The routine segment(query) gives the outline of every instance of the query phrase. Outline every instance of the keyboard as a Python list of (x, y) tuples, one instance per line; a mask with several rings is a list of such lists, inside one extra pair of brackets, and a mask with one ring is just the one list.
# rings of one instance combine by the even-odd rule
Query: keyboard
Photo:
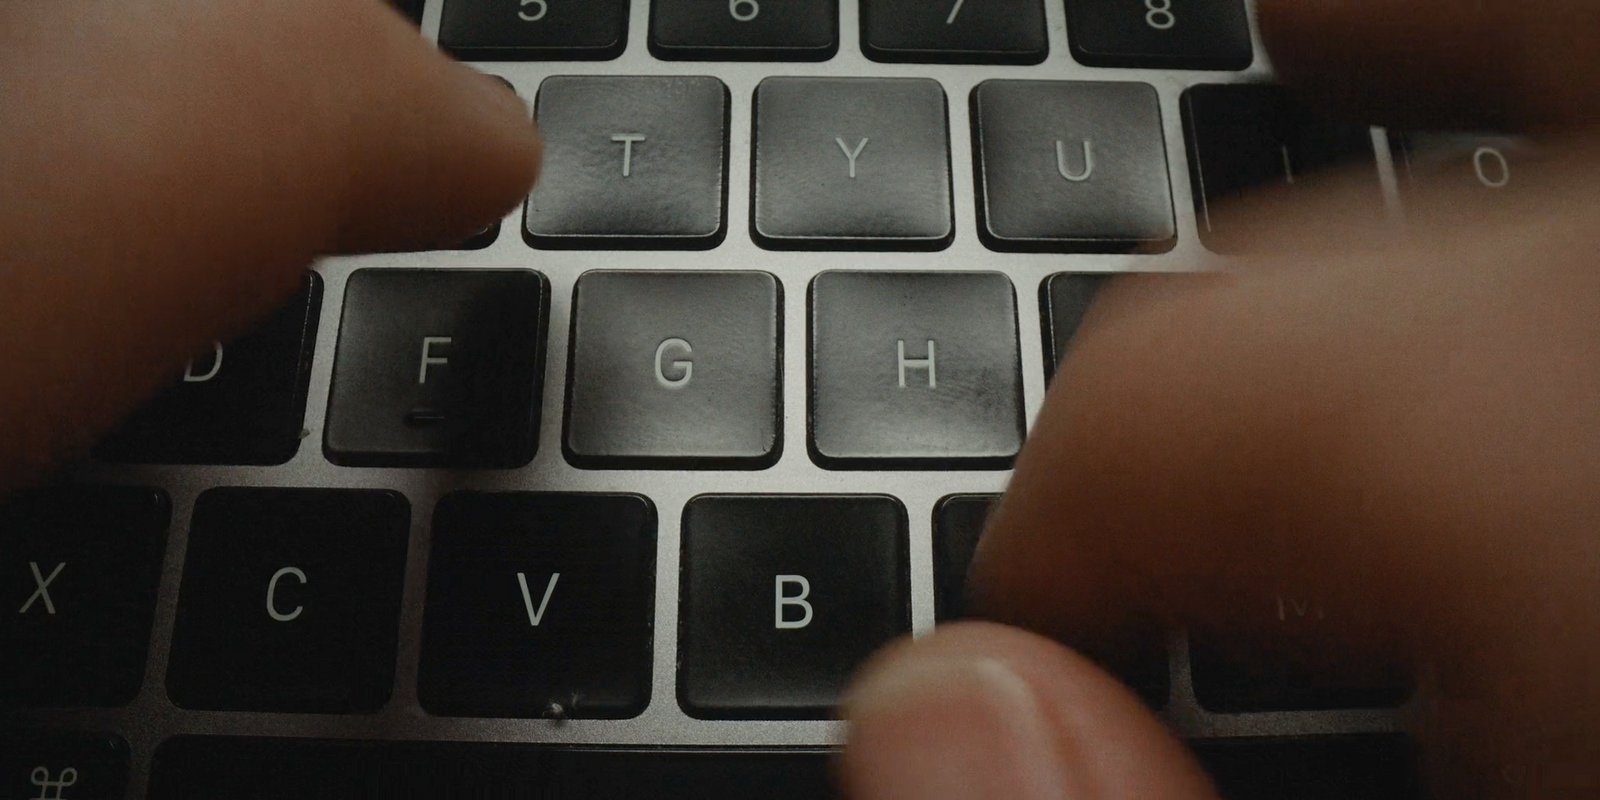
[[(1518, 143), (1480, 136), (1402, 135), (1319, 120), (1276, 86), (1242, 0), (398, 0), (425, 38), (510, 85), (536, 113), (547, 144), (544, 176), (522, 207), (468, 241), (443, 250), (325, 259), (308, 272), (298, 294), (247, 335), (197, 354), (180, 377), (57, 486), (19, 496), (0, 510), (0, 783), (16, 796), (48, 798), (471, 796), (829, 797), (828, 757), (844, 740), (833, 710), (853, 668), (884, 642), (962, 616), (962, 579), (990, 504), (1000, 493), (1057, 361), (1107, 274), (1205, 269), (1240, 246), (1228, 199), (1262, 183), (1292, 192), (1300, 175), (1340, 162), (1369, 175), (1375, 212), (1399, 218), (1414, 187), (1431, 182), (1494, 193), (1513, 182)], [(1411, 695), (1407, 675), (1333, 681), (1316, 668), (1319, 607), (1299, 597), (1244, 612), (1278, 620), (1285, 644), (1276, 663), (1238, 662), (1225, 640), (1171, 631), (1109, 666), (1193, 745), (1227, 797), (1414, 798), (1408, 747), (1393, 714)]]

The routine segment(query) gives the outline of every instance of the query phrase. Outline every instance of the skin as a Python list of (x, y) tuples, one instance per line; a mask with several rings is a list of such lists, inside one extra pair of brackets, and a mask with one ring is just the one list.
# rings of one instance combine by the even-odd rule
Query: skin
[[(1356, 674), (1398, 666), (1421, 676), (1413, 728), (1436, 796), (1600, 797), (1600, 537), (1600, 373), (1596, 126), (1600, 115), (1600, 2), (1571, 0), (1260, 0), (1260, 23), (1278, 71), (1330, 106), (1378, 123), (1512, 127), (1540, 137), (1545, 165), (1518, 183), (1535, 187), (1488, 207), (1464, 197), (1419, 198), (1406, 237), (1360, 222), (1338, 177), (1308, 203), (1252, 202), (1243, 235), (1263, 252), (1215, 274), (1114, 283), (1076, 336), (973, 567), (972, 600), (991, 622), (959, 625), (892, 646), (867, 666), (845, 700), (851, 739), (839, 772), (853, 797), (1212, 797), (1212, 790), (1182, 745), (1089, 657), (1116, 652), (1121, 631), (1176, 624), (1226, 639), (1247, 655), (1270, 656), (1282, 643), (1241, 611), (1288, 590), (1333, 610), (1318, 658), (1329, 671)], [(41, 480), (178, 371), (190, 355), (266, 315), (318, 255), (413, 246), (460, 238), (514, 207), (538, 173), (539, 143), (520, 101), (437, 53), (375, 0), (3, 0), (0, 4), (0, 345), (0, 487)]]
[[(845, 711), (854, 725), (841, 772), (852, 797), (1215, 797), (1192, 762), (1149, 715), (1058, 642), (1113, 660), (1130, 630), (1182, 627), (1241, 658), (1274, 658), (1293, 648), (1328, 675), (1359, 678), (1399, 670), (1418, 676), (1418, 698), (1402, 723), (1413, 732), (1433, 797), (1600, 797), (1600, 472), (1600, 316), (1597, 116), (1600, 111), (1600, 4), (1574, 1), (1530, 7), (1492, 0), (1476, 2), (1262, 2), (1262, 30), (1282, 72), (1334, 108), (1397, 124), (1492, 124), (1527, 131), (1541, 140), (1542, 162), (1519, 170), (1519, 190), (1482, 202), (1479, 197), (1416, 195), (1405, 235), (1364, 223), (1350, 176), (1329, 178), (1315, 199), (1290, 206), (1271, 194), (1247, 203), (1240, 238), (1260, 253), (1212, 274), (1125, 279), (1101, 296), (1060, 367), (1002, 504), (989, 523), (968, 580), (978, 615), (1017, 626), (960, 624), (891, 648), (863, 670)], [(998, 661), (1033, 691), (1031, 705), (1057, 744), (1027, 764), (1004, 758), (1016, 741), (969, 720), (1001, 715), (996, 682), (950, 666)], [(1287, 643), (1271, 608), (1282, 594), (1328, 611), (1315, 640)], [(917, 783), (931, 767), (975, 752), (971, 770), (932, 786)], [(1019, 774), (1048, 784), (1031, 796)]]

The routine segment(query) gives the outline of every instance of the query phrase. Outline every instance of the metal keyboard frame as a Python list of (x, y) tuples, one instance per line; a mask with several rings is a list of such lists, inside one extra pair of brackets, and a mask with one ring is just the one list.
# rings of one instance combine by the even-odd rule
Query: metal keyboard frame
[[(839, 54), (823, 63), (661, 62), (647, 48), (650, 0), (631, 0), (628, 45), (622, 58), (600, 62), (481, 62), (474, 66), (509, 80), (530, 106), (543, 78), (550, 75), (714, 75), (731, 92), (727, 237), (712, 251), (540, 251), (523, 242), (520, 207), (508, 216), (494, 245), (480, 251), (377, 255), (324, 260), (316, 266), (326, 282), (301, 449), (291, 463), (273, 467), (121, 467), (90, 463), (76, 470), (77, 482), (155, 485), (172, 495), (173, 515), (143, 687), (133, 704), (120, 708), (6, 713), (0, 723), (118, 733), (132, 746), (129, 798), (143, 798), (152, 751), (171, 734), (203, 734), (693, 747), (816, 747), (842, 744), (845, 725), (835, 721), (708, 721), (691, 718), (677, 705), (676, 684), (681, 515), (686, 500), (703, 493), (887, 493), (904, 502), (910, 519), (913, 626), (919, 635), (934, 628), (931, 541), (933, 507), (948, 494), (1001, 492), (1009, 471), (828, 471), (807, 456), (807, 291), (812, 277), (824, 269), (998, 271), (1010, 276), (1016, 290), (1025, 404), (1031, 422), (1046, 392), (1038, 293), (1046, 277), (1064, 271), (1188, 271), (1216, 263), (1199, 242), (1179, 111), (1179, 95), (1190, 84), (1268, 79), (1272, 73), (1255, 30), (1255, 65), (1240, 73), (1091, 68), (1078, 65), (1069, 54), (1063, 0), (1046, 0), (1050, 56), (1035, 66), (889, 64), (870, 61), (860, 51), (858, 0), (841, 0)], [(652, 499), (659, 516), (652, 701), (640, 717), (614, 721), (483, 720), (430, 717), (419, 708), (416, 690), (431, 516), (438, 497), (455, 489), (640, 493)], [(389, 705), (373, 716), (342, 716), (184, 711), (172, 706), (165, 693), (168, 654), (193, 502), (201, 491), (218, 486), (381, 488), (401, 491), (412, 503), (411, 557), (407, 565), (395, 688)], [(765, 270), (783, 283), (783, 453), (775, 466), (759, 471), (583, 470), (566, 463), (561, 446), (571, 301), (577, 276), (598, 269), (699, 270)], [(494, 267), (535, 269), (548, 276), (552, 290), (539, 447), (533, 463), (521, 469), (483, 472), (339, 467), (325, 459), (320, 444), (346, 281), (352, 270), (368, 267)], [(752, 96), (759, 80), (773, 75), (935, 78), (948, 94), (955, 233), (953, 245), (940, 252), (777, 252), (760, 249), (750, 237)], [(968, 93), (981, 81), (993, 78), (1145, 82), (1159, 93), (1178, 234), (1175, 248), (1160, 255), (1075, 255), (992, 252), (977, 237)], [(1396, 728), (1392, 711), (1214, 714), (1199, 708), (1192, 693), (1185, 640), (1172, 637), (1172, 695), (1163, 715), (1178, 733), (1191, 737), (1387, 732)], [(1374, 130), (1378, 170), (1391, 209), (1397, 209), (1395, 176), (1386, 137)], [(427, 39), (437, 37), (442, 0), (428, 0), (421, 29)]]

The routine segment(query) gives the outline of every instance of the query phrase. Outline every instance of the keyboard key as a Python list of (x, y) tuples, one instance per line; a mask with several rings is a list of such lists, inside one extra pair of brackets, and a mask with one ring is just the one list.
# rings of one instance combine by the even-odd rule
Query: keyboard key
[(862, 49), (871, 60), (890, 62), (941, 62), (1015, 64), (1038, 64), (1045, 59), (1048, 49), (1044, 0), (943, 0), (861, 0)]
[(1378, 180), (1368, 127), (1321, 120), (1282, 87), (1250, 84), (1198, 85), (1185, 91), (1181, 100), (1193, 188), (1202, 242), (1215, 253), (1233, 253), (1248, 249), (1248, 241), (1239, 239), (1240, 229), (1230, 202), (1261, 186), (1296, 187), (1301, 177), (1337, 164), (1359, 163), (1372, 169), (1370, 210), (1377, 215), (1385, 205)]
[(1524, 168), (1531, 167), (1538, 156), (1532, 142), (1520, 137), (1442, 133), (1409, 133), (1390, 137), (1403, 198), (1408, 206), (1427, 205), (1462, 197), (1479, 196), (1503, 197), (1520, 189)]
[(154, 489), (73, 487), (35, 491), (12, 496), (0, 509), (0, 643), (0, 707), (120, 706), (133, 700), (141, 688), (170, 511), (167, 495)]
[(1348, 800), (1416, 800), (1423, 796), (1414, 770), (1408, 738), (1395, 734), (1249, 739), (1220, 739), (1191, 741), (1195, 754), (1216, 783), (1223, 800)]
[(953, 235), (948, 124), (944, 91), (936, 81), (924, 79), (864, 79), (779, 77), (763, 80), (756, 90), (753, 231), (757, 244), (770, 249), (866, 249), (935, 250), (947, 247)]
[(216, 342), (205, 354), (189, 362), (179, 379), (129, 419), (95, 451), (97, 456), (110, 461), (142, 463), (264, 465), (285, 463), (296, 455), (302, 438), (306, 395), (322, 300), (322, 280), (311, 272), (298, 293), (253, 331), (226, 344)]
[(529, 463), (537, 447), (548, 292), (543, 275), (526, 270), (362, 270), (354, 272), (348, 280), (325, 428), (324, 450), (334, 463), (355, 466), (428, 466), (473, 468), (513, 468)]
[(935, 508), (933, 527), (933, 556), (936, 618), (940, 623), (961, 619), (967, 615), (965, 589), (968, 570), (991, 509), (1000, 499), (1000, 495), (954, 495), (942, 499)]
[(690, 715), (702, 718), (828, 718), (855, 668), (881, 645), (910, 630), (907, 520), (901, 503), (889, 497), (703, 496), (691, 500), (683, 511), (678, 700)]
[(779, 356), (780, 287), (773, 275), (757, 272), (589, 272), (579, 278), (575, 292), (565, 447), (568, 460), (582, 467), (711, 468), (762, 468), (776, 462), (781, 446)]
[(832, 57), (838, 50), (838, 0), (665, 0), (652, 0), (649, 48), (657, 58), (697, 60), (823, 61)]
[(129, 765), (128, 745), (121, 738), (111, 735), (30, 731), (0, 731), (0, 793), (9, 798), (41, 798), (45, 800), (121, 800), (125, 794)]
[[(1398, 665), (1378, 660), (1356, 664), (1329, 637), (1334, 630), (1347, 631), (1353, 623), (1319, 601), (1287, 592), (1263, 594), (1235, 593), (1235, 606), (1222, 616), (1232, 624), (1220, 629), (1190, 628), (1190, 656), (1195, 697), (1205, 709), (1223, 713), (1351, 708), (1385, 708), (1399, 706), (1411, 695), (1412, 683), (1409, 673)], [(1256, 632), (1246, 639), (1230, 634), (1233, 629)]]
[(1087, 66), (1219, 70), (1243, 70), (1251, 65), (1253, 54), (1245, 0), (1091, 0), (1066, 0), (1069, 42), (1074, 58)]
[(439, 46), (459, 59), (467, 61), (499, 60), (607, 60), (619, 57), (626, 47), (629, 0), (444, 0), (439, 33)]
[(995, 250), (1024, 251), (1105, 252), (1170, 249), (1176, 233), (1159, 104), (1155, 90), (1147, 84), (993, 80), (980, 84), (971, 96), (980, 180), (979, 231), (986, 245)]
[[(942, 499), (933, 512), (933, 554), (936, 618), (941, 623), (974, 617), (966, 607), (965, 587), (969, 568), (990, 512), (1000, 499), (999, 495), (953, 495)], [(1153, 708), (1165, 706), (1170, 693), (1169, 667), (1165, 644), (1160, 631), (1140, 631), (1119, 645), (1116, 652), (1093, 652), (1080, 648), (1125, 682)]]
[(207, 491), (196, 500), (175, 623), (166, 687), (174, 704), (187, 709), (321, 713), (362, 713), (378, 711), (389, 699), (394, 675), (401, 595), (409, 533), (410, 504), (397, 493), (384, 491), (220, 488)]
[(818, 750), (753, 751), (573, 749), (506, 744), (427, 742), (343, 742), (320, 740), (181, 736), (166, 741), (155, 751), (148, 797), (152, 800), (235, 797), (244, 786), (255, 800), (298, 800), (309, 797), (337, 800), (378, 797), (437, 798), (472, 797), (519, 798), (569, 798), (573, 800), (733, 800), (757, 796), (777, 800), (814, 800), (838, 796), (829, 786), (829, 752)]
[(1051, 377), (1056, 367), (1064, 357), (1071, 339), (1077, 331), (1100, 289), (1112, 278), (1111, 274), (1061, 273), (1049, 277), (1042, 286), (1041, 296), (1045, 341), (1045, 370), (1047, 378)]
[(647, 499), (636, 495), (583, 495), (454, 493), (443, 498), (435, 510), (418, 692), (423, 708), (435, 715), (495, 717), (624, 718), (643, 712), (650, 696), (656, 529), (656, 512)]
[(555, 76), (544, 80), (537, 95), (536, 112), (544, 143), (544, 169), (527, 202), (525, 226), (529, 243), (540, 248), (591, 248), (708, 249), (720, 243), (725, 235), (728, 126), (728, 90), (717, 78), (684, 76), (622, 77)]
[(465, 251), (485, 249), (494, 243), (500, 232), (500, 223), (496, 222), (458, 243), (445, 249), (452, 250), (461, 250)]
[(420, 26), (423, 13), (424, 0), (389, 0), (390, 5), (397, 11), (411, 21), (413, 25)]
[(811, 338), (811, 452), (816, 461), (827, 468), (1007, 469), (1023, 443), (1024, 426), (1015, 301), (1010, 280), (1000, 273), (824, 272), (812, 281), (810, 302)]

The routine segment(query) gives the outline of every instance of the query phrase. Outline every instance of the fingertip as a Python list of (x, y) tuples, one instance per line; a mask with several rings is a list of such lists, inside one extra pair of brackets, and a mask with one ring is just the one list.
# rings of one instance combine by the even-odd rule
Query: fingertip
[(986, 623), (948, 625), (922, 640), (900, 642), (869, 662), (847, 694), (842, 709), (852, 725), (841, 769), (847, 795), (864, 800), (1009, 797), (1019, 799), (1129, 797), (1214, 798), (1209, 781), (1186, 750), (1129, 691), (1086, 659), (1047, 639), (1017, 629)]

